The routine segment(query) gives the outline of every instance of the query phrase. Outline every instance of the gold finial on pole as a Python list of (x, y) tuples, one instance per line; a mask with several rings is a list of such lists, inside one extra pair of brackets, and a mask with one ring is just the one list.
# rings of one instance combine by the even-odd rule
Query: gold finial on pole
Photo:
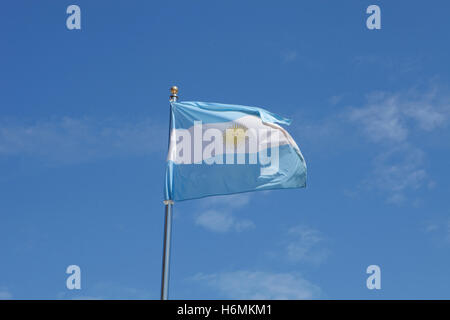
[(176, 86), (172, 86), (170, 90), (171, 91), (170, 100), (171, 101), (176, 102), (178, 98), (178, 87)]

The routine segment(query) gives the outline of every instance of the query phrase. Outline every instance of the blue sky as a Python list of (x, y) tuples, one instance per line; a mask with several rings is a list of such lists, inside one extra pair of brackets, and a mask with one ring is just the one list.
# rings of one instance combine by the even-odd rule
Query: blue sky
[[(372, 299), (449, 298), (450, 234), (449, 192), (450, 134), (450, 90), (448, 1), (353, 1), (173, 1), (161, 3), (138, 1), (76, 1), (9, 1), (1, 6), (0, 30), (0, 298), (27, 299), (68, 299), (85, 298), (124, 299), (159, 298), (164, 211), (162, 201), (168, 125), (168, 98), (170, 85), (179, 85), (181, 99), (259, 106), (294, 120), (288, 130), (300, 146), (308, 165), (308, 185), (307, 189), (269, 191), (175, 203), (170, 297), (180, 299), (253, 298)], [(66, 268), (73, 263), (82, 267), (82, 290), (66, 290)], [(367, 30), (365, 9), (373, 3), (381, 7), (382, 30)], [(66, 29), (66, 9), (71, 3), (81, 6), (82, 30)], [(380, 265), (382, 290), (366, 289), (366, 268), (373, 264)]]

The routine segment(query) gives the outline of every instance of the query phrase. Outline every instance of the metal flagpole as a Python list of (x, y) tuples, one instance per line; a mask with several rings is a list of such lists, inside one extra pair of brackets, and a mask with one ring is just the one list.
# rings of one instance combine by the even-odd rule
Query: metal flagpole
[[(163, 254), (162, 269), (161, 292), (161, 300), (168, 300), (169, 282), (170, 253), (171, 243), (171, 237), (173, 205), (174, 204), (173, 200), (164, 200), (165, 208), (165, 224), (164, 237)], [(170, 102), (175, 102), (178, 98), (178, 88), (174, 85), (171, 90)]]

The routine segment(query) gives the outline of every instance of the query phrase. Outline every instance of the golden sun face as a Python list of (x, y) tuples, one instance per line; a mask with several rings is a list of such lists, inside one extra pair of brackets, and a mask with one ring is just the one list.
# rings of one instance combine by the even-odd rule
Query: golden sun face
[(248, 129), (248, 128), (242, 125), (238, 124), (235, 124), (228, 128), (227, 128), (223, 134), (224, 144), (228, 147), (236, 147), (240, 144), (245, 142), (246, 133)]

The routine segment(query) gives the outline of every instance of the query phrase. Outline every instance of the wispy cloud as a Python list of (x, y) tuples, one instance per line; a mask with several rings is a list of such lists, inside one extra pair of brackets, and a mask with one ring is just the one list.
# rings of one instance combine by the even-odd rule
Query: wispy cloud
[(437, 221), (425, 223), (424, 232), (434, 236), (438, 242), (445, 244), (445, 245), (450, 244), (450, 218), (446, 218), (437, 220)]
[(203, 200), (201, 205), (204, 209), (195, 216), (195, 223), (211, 231), (222, 233), (233, 231), (239, 232), (248, 229), (254, 228), (255, 224), (249, 219), (241, 219), (237, 218), (233, 215), (233, 211), (248, 204), (249, 200), (249, 195), (232, 195), (225, 197), (221, 196), (208, 198)]
[(277, 273), (257, 271), (247, 271), (240, 271), (206, 274), (200, 273), (194, 276), (192, 280), (197, 281), (202, 284), (205, 284), (223, 294), (224, 298), (239, 299), (309, 299), (318, 298), (321, 294), (320, 288), (297, 274), (291, 273)]
[(284, 64), (285, 63), (289, 63), (293, 62), (298, 58), (298, 54), (297, 51), (292, 50), (288, 50), (288, 51), (282, 53), (281, 57)]
[(115, 156), (125, 156), (146, 154), (158, 150), (163, 150), (166, 140), (162, 138), (167, 135), (167, 130), (149, 119), (128, 120), (113, 118), (105, 119), (62, 117), (28, 123), (15, 120), (0, 120), (0, 156), (10, 156), (21, 155), (33, 157), (37, 157), (53, 164), (66, 164), (83, 162)]
[(11, 293), (8, 289), (9, 288), (4, 287), (0, 287), (0, 300), (8, 300), (13, 298), (12, 294)]
[(343, 100), (344, 96), (344, 94), (340, 94), (338, 95), (334, 95), (329, 98), (328, 101), (331, 105), (336, 105)]
[(75, 290), (71, 292), (66, 291), (62, 292), (57, 295), (57, 299), (66, 300), (113, 300), (130, 299), (134, 300), (151, 299), (156, 299), (158, 296), (145, 290), (134, 288), (127, 286), (123, 286), (119, 284), (110, 282), (103, 282), (91, 285), (88, 289)]
[(201, 200), (201, 204), (203, 207), (220, 206), (220, 207), (225, 206), (231, 208), (238, 208), (242, 207), (246, 205), (250, 202), (250, 198), (249, 194), (236, 194), (232, 195), (220, 196), (209, 197)]
[(295, 262), (310, 262), (316, 264), (323, 262), (328, 257), (328, 250), (323, 247), (325, 240), (325, 236), (319, 231), (304, 225), (299, 225), (289, 229), (287, 235), (286, 254), (288, 259)]
[(424, 161), (425, 155), (423, 151), (418, 148), (408, 145), (400, 145), (395, 148), (391, 148), (385, 151), (375, 158), (373, 174), (365, 180), (367, 186), (388, 191), (387, 199), (388, 203), (399, 204), (403, 203), (406, 199), (405, 193), (409, 191), (413, 191), (423, 187), (428, 188), (432, 188), (434, 183), (429, 177), (424, 166)]
[(400, 74), (407, 74), (416, 71), (420, 70), (423, 66), (423, 58), (419, 56), (402, 57), (382, 56), (374, 54), (370, 54), (368, 55), (361, 55), (357, 56), (352, 59), (355, 66), (359, 68), (366, 66), (374, 67), (375, 66), (379, 69), (388, 71), (389, 79), (395, 79)]
[[(302, 114), (297, 115), (298, 121), (293, 124), (296, 134), (302, 139), (297, 142), (311, 153), (317, 152), (329, 154), (346, 152), (351, 153), (361, 147), (365, 148), (369, 145), (377, 155), (372, 157), (372, 169), (362, 177), (357, 190), (368, 189), (382, 193), (388, 203), (399, 205), (416, 196), (418, 190), (434, 188), (434, 182), (427, 169), (430, 160), (427, 156), (422, 140), (426, 135), (445, 131), (447, 133), (450, 115), (450, 94), (443, 88), (436, 86), (426, 89), (420, 89), (416, 88), (396, 93), (380, 92), (370, 94), (365, 97), (365, 101), (358, 107), (347, 107), (342, 110), (328, 113), (324, 118), (309, 118)], [(330, 98), (330, 103), (346, 104), (346, 100), (350, 95), (336, 95)], [(358, 192), (346, 190), (347, 194), (354, 195)], [(410, 202), (416, 203), (417, 198)]]
[(229, 211), (225, 211), (207, 210), (197, 215), (195, 222), (199, 225), (211, 231), (218, 232), (222, 233), (234, 230), (238, 232), (255, 227), (254, 223), (250, 220), (246, 219), (236, 219)]
[(372, 141), (380, 143), (398, 143), (406, 141), (411, 131), (419, 129), (420, 130), (430, 131), (439, 127), (445, 124), (448, 118), (450, 104), (438, 100), (437, 93), (433, 90), (432, 92), (421, 95), (417, 93), (396, 94), (380, 93), (373, 94), (368, 97), (368, 103), (364, 106), (360, 108), (352, 108), (348, 114), (350, 120), (360, 125), (362, 129), (365, 133)]
[(378, 145), (382, 148), (380, 154), (373, 160), (374, 166), (373, 174), (366, 179), (366, 184), (388, 193), (387, 201), (391, 203), (400, 204), (406, 199), (406, 192), (424, 187), (432, 187), (434, 183), (429, 176), (424, 165), (426, 154), (415, 141), (413, 135), (432, 131), (447, 125), (450, 112), (450, 102), (448, 98), (438, 94), (438, 90), (434, 89), (422, 94), (416, 90), (411, 90), (405, 93), (399, 94), (378, 93), (370, 95), (366, 104), (358, 108), (351, 108), (346, 114), (348, 121), (357, 125), (367, 138), (373, 143)]

